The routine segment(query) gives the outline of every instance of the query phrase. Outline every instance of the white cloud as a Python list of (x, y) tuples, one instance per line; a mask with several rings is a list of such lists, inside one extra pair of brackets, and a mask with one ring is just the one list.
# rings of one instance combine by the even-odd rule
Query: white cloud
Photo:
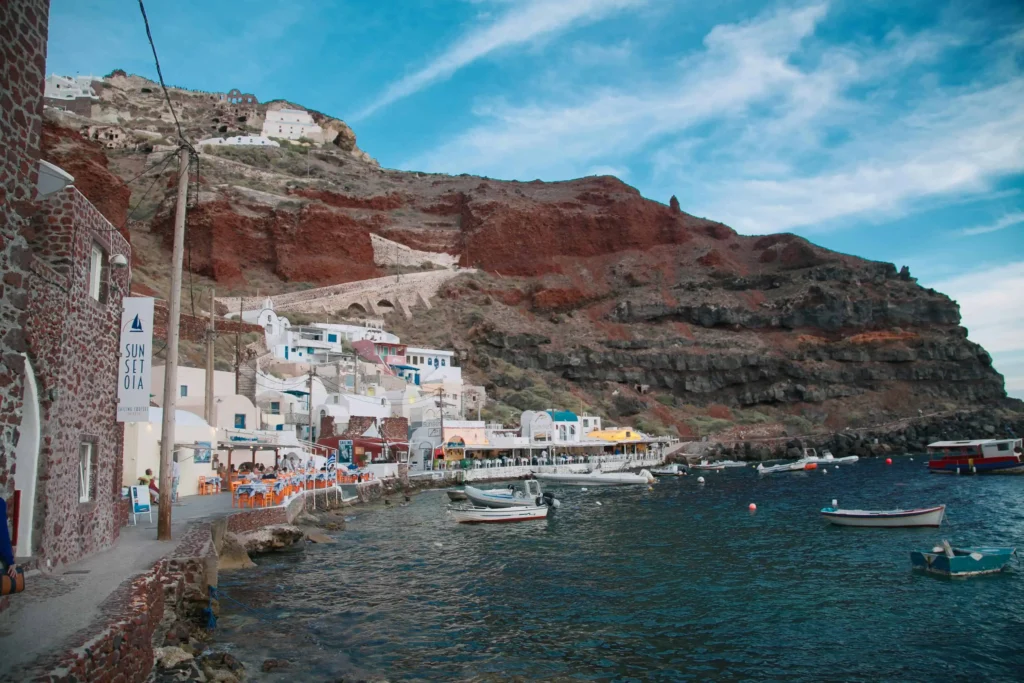
[(1020, 292), (1024, 291), (1024, 260), (992, 268), (986, 268), (960, 275), (934, 284), (934, 288), (950, 296), (960, 304), (964, 327), (968, 328), (972, 340), (980, 344), (992, 353), (1024, 351), (1024, 309), (1020, 305)]
[(475, 61), (502, 49), (527, 43), (565, 31), (576, 26), (594, 22), (623, 9), (642, 4), (647, 0), (529, 0), (514, 5), (491, 23), (471, 30), (425, 66), (389, 85), (379, 97), (351, 119), (357, 121), (396, 101), (412, 94), (439, 80), (447, 78), (460, 69)]
[(633, 49), (631, 41), (626, 40), (616, 44), (606, 45), (591, 43), (577, 43), (571, 47), (570, 54), (573, 60), (580, 65), (587, 65), (606, 66), (610, 64), (618, 64), (628, 61), (632, 55)]
[(1024, 212), (1013, 212), (1003, 216), (1003, 217), (988, 225), (975, 226), (970, 228), (966, 228), (961, 231), (961, 235), (970, 236), (1000, 231), (1004, 229), (1024, 222)]
[(671, 83), (643, 84), (631, 89), (598, 88), (576, 96), (573, 101), (542, 105), (508, 106), (501, 102), (479, 105), (473, 112), (486, 121), (410, 162), (406, 166), (433, 171), (474, 172), (500, 177), (534, 177), (561, 178), (578, 174), (595, 161), (613, 155), (619, 158), (640, 148), (662, 134), (681, 131), (719, 116), (743, 114), (752, 103), (772, 98), (802, 79), (800, 73), (786, 62), (826, 13), (825, 3), (794, 9), (783, 9), (744, 23), (717, 26), (705, 36), (703, 51), (680, 62)]

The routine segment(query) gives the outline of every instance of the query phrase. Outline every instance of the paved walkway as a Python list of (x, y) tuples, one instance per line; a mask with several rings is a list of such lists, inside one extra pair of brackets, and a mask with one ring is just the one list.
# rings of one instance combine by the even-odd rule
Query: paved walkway
[(61, 652), (81, 644), (82, 634), (102, 613), (103, 603), (125, 582), (147, 571), (160, 559), (173, 551), (191, 522), (224, 516), (231, 511), (231, 496), (227, 494), (184, 497), (179, 505), (174, 506), (172, 514), (172, 542), (157, 541), (156, 511), (151, 522), (145, 517), (140, 517), (138, 525), (123, 528), (115, 546), (52, 574), (38, 574), (26, 577), (26, 592), (12, 597), (12, 606), (0, 614), (0, 677), (12, 676), (18, 668), (32, 664), (41, 656)]

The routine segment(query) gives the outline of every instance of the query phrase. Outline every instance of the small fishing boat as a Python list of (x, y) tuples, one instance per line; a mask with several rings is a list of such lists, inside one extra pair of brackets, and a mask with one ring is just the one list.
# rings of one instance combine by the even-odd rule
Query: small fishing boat
[(927, 450), (932, 459), (928, 462), (929, 471), (933, 473), (964, 474), (1024, 474), (1024, 450), (1022, 450), (1022, 439), (983, 439), (979, 440), (943, 441), (928, 444)]
[(781, 472), (794, 472), (814, 470), (817, 469), (817, 463), (811, 462), (802, 459), (794, 462), (765, 467), (761, 463), (756, 468), (759, 474), (769, 474)]
[(704, 460), (699, 463), (690, 466), (690, 469), (704, 471), (716, 471), (725, 469), (725, 464), (717, 462), (713, 463)]
[(545, 519), (552, 508), (546, 505), (540, 506), (520, 506), (501, 508), (478, 507), (474, 506), (449, 507), (449, 511), (458, 523), (496, 523), (519, 522), (541, 519)]
[(505, 508), (523, 506), (549, 504), (557, 508), (559, 504), (552, 494), (542, 492), (540, 482), (533, 480), (524, 480), (518, 488), (513, 484), (503, 488), (483, 490), (469, 485), (464, 486), (464, 491), (469, 501), (476, 507)]
[(646, 485), (654, 482), (655, 478), (649, 470), (643, 469), (640, 473), (618, 472), (607, 472), (595, 471), (583, 473), (567, 473), (563, 474), (547, 473), (535, 473), (534, 476), (539, 480), (555, 484), (590, 486), (612, 486), (641, 484)]
[(468, 500), (467, 495), (464, 490), (458, 489), (448, 489), (446, 492), (448, 496), (449, 500), (454, 502)]
[(671, 464), (661, 468), (655, 468), (650, 470), (651, 474), (657, 477), (672, 476), (682, 476), (684, 470), (677, 464)]
[(858, 510), (850, 510), (838, 509), (833, 501), (833, 506), (822, 508), (821, 513), (826, 520), (832, 524), (843, 526), (870, 527), (939, 527), (943, 519), (946, 507), (942, 505), (926, 508), (906, 510), (901, 509), (882, 511)]
[(954, 577), (963, 577), (1002, 572), (1016, 554), (1015, 547), (988, 547), (952, 548), (945, 539), (940, 546), (933, 547), (930, 551), (912, 551), (910, 555), (913, 568), (936, 574)]

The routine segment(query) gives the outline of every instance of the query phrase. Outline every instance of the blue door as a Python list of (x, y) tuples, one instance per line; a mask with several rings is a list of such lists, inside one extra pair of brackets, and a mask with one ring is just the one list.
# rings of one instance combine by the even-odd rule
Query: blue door
[(285, 359), (288, 360), (289, 358), (289, 347), (286, 346), (285, 351)]

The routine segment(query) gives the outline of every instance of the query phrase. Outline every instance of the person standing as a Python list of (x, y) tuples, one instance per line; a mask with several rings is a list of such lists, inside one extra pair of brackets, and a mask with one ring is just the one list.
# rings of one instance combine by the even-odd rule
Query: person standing
[(178, 502), (178, 487), (180, 479), (180, 469), (177, 452), (173, 455), (172, 466), (172, 477), (171, 500), (171, 504), (174, 504)]
[(0, 563), (5, 571), (13, 581), (17, 576), (17, 566), (14, 560), (13, 549), (8, 528), (7, 517), (7, 505), (4, 499), (0, 496), (0, 520), (2, 520), (2, 524), (0, 524)]

